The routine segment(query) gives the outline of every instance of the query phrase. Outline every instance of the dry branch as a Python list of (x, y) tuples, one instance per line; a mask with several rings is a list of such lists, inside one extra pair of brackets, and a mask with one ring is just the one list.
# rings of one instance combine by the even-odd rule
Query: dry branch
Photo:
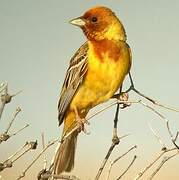
[(9, 124), (5, 132), (5, 133), (9, 133), (8, 132), (12, 125), (17, 115), (21, 112), (21, 108), (19, 107), (17, 107), (12, 119)]
[(153, 128), (152, 127), (150, 123), (149, 122), (149, 127), (152, 132), (154, 136), (161, 145), (162, 147), (162, 149), (166, 149), (166, 146), (159, 136), (157, 134)]
[(131, 151), (136, 148), (137, 148), (136, 144), (135, 146), (131, 147), (128, 151), (123, 154), (110, 163), (109, 169), (107, 175), (106, 180), (109, 180), (109, 178), (113, 165), (117, 162), (122, 158), (125, 156)]
[(177, 152), (170, 156), (164, 157), (162, 161), (157, 168), (148, 179), (149, 180), (153, 179), (153, 178), (159, 171), (167, 161), (179, 154), (178, 150)]
[[(110, 156), (113, 151), (114, 147), (120, 143), (118, 143), (117, 143), (113, 141), (104, 159), (101, 165), (95, 178), (95, 180), (98, 180), (99, 179), (104, 168), (106, 164), (108, 159), (109, 159)], [(121, 137), (119, 137), (119, 142), (120, 142), (121, 139), (128, 136), (129, 135), (125, 135)]]
[[(170, 127), (169, 121), (166, 117), (153, 107), (147, 104), (141, 100), (133, 101), (128, 101), (128, 98), (121, 99), (121, 95), (127, 94), (131, 91), (133, 91), (142, 97), (150, 101), (153, 105), (167, 109), (172, 111), (179, 112), (179, 110), (175, 108), (164, 105), (153, 99), (145, 95), (139, 91), (135, 88), (131, 78), (131, 75), (129, 74), (131, 80), (131, 84), (130, 88), (123, 93), (121, 92), (113, 97), (118, 99), (117, 101), (113, 102), (102, 109), (87, 117), (86, 120), (89, 120), (100, 113), (113, 106), (117, 104), (117, 109), (115, 118), (118, 118), (118, 114), (119, 108), (124, 108), (133, 104), (140, 104), (146, 107), (152, 111), (165, 121), (167, 130), (171, 140), (175, 148), (167, 148), (160, 138), (150, 125), (150, 128), (157, 140), (162, 146), (162, 150), (160, 154), (142, 171), (136, 176), (135, 180), (139, 179), (149, 169), (157, 162), (158, 162), (165, 153), (170, 152), (176, 151), (175, 153), (169, 156), (163, 158), (162, 162), (159, 165), (149, 178), (151, 180), (160, 170), (163, 165), (169, 160), (179, 154), (179, 147), (176, 142), (179, 136), (179, 132), (178, 130), (174, 136)], [(5, 168), (12, 167), (13, 163), (19, 159), (31, 149), (35, 149), (36, 142), (28, 142), (24, 145), (11, 156), (6, 160), (0, 164), (0, 171), (4, 170)], [(50, 178), (57, 179), (66, 179), (73, 180), (78, 178), (72, 175), (54, 175), (51, 169), (53, 166), (53, 162), (48, 170), (46, 170), (47, 164), (46, 156), (44, 156), (44, 165), (43, 170), (39, 173), (38, 178), (40, 180), (46, 180)], [(8, 83), (4, 83), (0, 85), (0, 102), (1, 100), (0, 109), (0, 119), (1, 119), (4, 108), (7, 103), (11, 102), (12, 97), (16, 96), (19, 92), (13, 95), (9, 95), (8, 90)], [(106, 164), (106, 163), (114, 149), (114, 148), (124, 136), (119, 138), (116, 135), (117, 139), (113, 137), (113, 141), (103, 161), (95, 178), (95, 180), (98, 180)], [(18, 178), (18, 180), (24, 177), (30, 168), (48, 148), (58, 141), (58, 139), (50, 142), (45, 146), (44, 134), (42, 136), (42, 141), (43, 149), (31, 163), (27, 167)], [(27, 127), (29, 126), (26, 125), (11, 135), (8, 133), (16, 117), (20, 111), (20, 109), (17, 109), (12, 119), (4, 133), (0, 134), (0, 142), (5, 141), (11, 137), (15, 135)], [(106, 180), (108, 180), (112, 167), (118, 160), (124, 156), (129, 152), (137, 146), (133, 146), (133, 147), (129, 149), (126, 153), (119, 157), (110, 164), (108, 175)], [(136, 160), (136, 155), (126, 169), (117, 179), (121, 179), (126, 173)], [(62, 140), (64, 140), (78, 128), (76, 125)], [(115, 130), (115, 127), (112, 133), (117, 135), (117, 126)], [(25, 146), (27, 148), (24, 150)]]
[(145, 174), (147, 170), (148, 171), (157, 161), (158, 163), (158, 161), (164, 154), (168, 152), (177, 151), (178, 153), (177, 148), (172, 148), (174, 149), (163, 149), (155, 159), (151, 162), (150, 162), (148, 166), (146, 167), (141, 171), (140, 171), (134, 179), (135, 180), (137, 180), (141, 178), (144, 174), (144, 172)]
[(25, 177), (26, 173), (30, 168), (41, 156), (46, 150), (58, 141), (58, 139), (55, 140), (50, 142), (44, 147), (46, 148), (43, 148), (43, 149), (31, 163), (23, 170), (21, 174), (17, 179), (17, 180), (21, 179)]
[(11, 121), (10, 121), (8, 126), (4, 132), (4, 134), (3, 132), (0, 136), (0, 144), (4, 141), (6, 141), (11, 137), (16, 135), (23, 130), (29, 126), (28, 124), (27, 124), (15, 132), (11, 134), (9, 134), (9, 131), (18, 114), (21, 112), (21, 108), (19, 107), (17, 107), (15, 112)]
[[(42, 149), (46, 148), (45, 147), (45, 140), (44, 133), (41, 134), (42, 138)], [(45, 154), (44, 157), (44, 161), (43, 170), (46, 170), (47, 164), (47, 159)]]
[(179, 149), (179, 147), (176, 143), (177, 138), (175, 137), (178, 137), (178, 131), (176, 134), (174, 139), (173, 135), (171, 129), (170, 130), (169, 120), (163, 115), (158, 111), (149, 105), (141, 101), (140, 100), (140, 104), (141, 104), (145, 107), (146, 107), (152, 111), (156, 114), (162, 119), (165, 121), (166, 125), (166, 127), (170, 136), (170, 138), (172, 142), (177, 149)]
[(40, 179), (37, 180), (48, 180), (50, 178), (64, 180), (81, 180), (79, 178), (73, 175), (53, 175), (47, 172), (43, 174), (42, 174), (40, 178)]
[(136, 155), (135, 155), (132, 160), (128, 167), (126, 169), (117, 179), (118, 180), (122, 178), (127, 172), (133, 164), (135, 161), (137, 157)]
[(133, 91), (139, 95), (140, 96), (144, 98), (149, 101), (155, 105), (159, 107), (161, 107), (165, 109), (177, 112), (179, 112), (179, 109), (176, 109), (176, 108), (165, 105), (164, 104), (157, 101), (152, 98), (147, 96), (139, 91), (139, 90), (135, 88), (133, 80), (130, 72), (129, 71), (129, 76), (131, 85), (125, 92), (127, 93), (131, 91)]
[(2, 116), (2, 115), (6, 102), (8, 102), (8, 84), (6, 83), (1, 83), (0, 88), (1, 86), (0, 93), (4, 93), (0, 96), (1, 105), (0, 103), (0, 121)]
[(27, 142), (22, 146), (12, 155), (6, 160), (4, 162), (0, 163), (0, 171), (2, 171), (6, 168), (8, 168), (12, 167), (14, 162), (15, 162), (23, 156), (28, 152), (33, 149), (33, 150), (36, 149), (37, 145), (37, 141), (33, 141), (31, 142)]
[[(178, 134), (178, 131), (174, 139), (170, 130), (169, 123), (168, 119), (167, 121), (166, 120), (166, 118), (160, 113), (155, 109), (142, 101), (143, 100), (129, 101), (124, 101), (118, 100), (108, 105), (104, 108), (103, 109), (96, 112), (87, 118), (87, 120), (91, 119), (92, 118), (98, 114), (113, 106), (117, 104), (122, 104), (123, 106), (127, 105), (136, 104), (141, 104), (146, 107), (150, 109), (154, 112), (167, 122), (167, 126), (167, 128), (171, 137), (172, 141), (175, 145), (175, 147), (179, 148), (178, 147), (175, 143), (175, 142), (177, 138), (179, 133)], [(112, 143), (104, 160), (95, 178), (95, 180), (98, 180), (102, 172), (107, 161), (113, 150), (115, 146), (115, 143)], [(144, 97), (148, 100), (154, 104), (165, 108), (173, 111), (177, 111), (178, 113), (178, 110), (174, 108), (170, 108), (167, 106), (162, 105), (156, 101), (155, 101), (150, 98), (145, 96), (141, 93), (135, 89), (135, 93), (136, 92), (143, 97)], [(78, 127), (76, 125), (72, 130), (72, 131), (67, 134), (63, 139), (64, 140), (66, 138), (76, 130), (77, 130)], [(116, 95), (116, 97), (119, 97), (120, 93), (119, 95)], [(163, 149), (165, 149), (164, 146)]]
[(23, 91), (20, 91), (12, 95), (11, 96), (8, 92), (8, 83), (6, 82), (7, 83), (2, 83), (0, 86), (0, 103), (1, 101), (0, 108), (0, 120), (1, 120), (2, 115), (5, 105), (11, 102), (12, 98), (16, 96), (17, 95)]

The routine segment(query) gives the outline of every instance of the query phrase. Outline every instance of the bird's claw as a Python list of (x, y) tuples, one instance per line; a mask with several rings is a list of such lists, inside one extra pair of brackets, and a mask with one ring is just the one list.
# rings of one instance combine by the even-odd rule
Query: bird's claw
[(119, 98), (120, 101), (128, 101), (129, 97), (129, 94), (125, 92), (121, 92), (123, 93), (120, 93)]
[(77, 120), (78, 132), (84, 131), (83, 132), (88, 135), (91, 133), (87, 131), (85, 127), (85, 124), (90, 125), (89, 121), (88, 121), (84, 118), (78, 118)]
[(131, 103), (127, 102), (129, 98), (129, 94), (127, 92), (124, 92), (120, 93), (118, 98), (120, 102), (121, 100), (123, 102), (121, 107), (119, 108), (123, 109), (131, 105)]

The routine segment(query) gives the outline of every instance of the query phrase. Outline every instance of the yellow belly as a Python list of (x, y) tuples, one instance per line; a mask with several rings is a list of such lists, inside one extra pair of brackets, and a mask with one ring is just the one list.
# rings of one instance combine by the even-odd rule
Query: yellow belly
[(105, 61), (101, 62), (100, 62), (98, 58), (92, 53), (88, 54), (89, 59), (88, 66), (88, 71), (82, 83), (74, 97), (70, 105), (70, 109), (74, 109), (74, 107), (81, 111), (85, 109), (87, 111), (93, 107), (110, 99), (122, 84), (123, 81), (130, 67), (130, 56), (127, 50), (124, 49), (121, 54), (118, 60), (116, 61), (113, 60), (109, 58), (108, 54), (104, 54), (103, 60)]

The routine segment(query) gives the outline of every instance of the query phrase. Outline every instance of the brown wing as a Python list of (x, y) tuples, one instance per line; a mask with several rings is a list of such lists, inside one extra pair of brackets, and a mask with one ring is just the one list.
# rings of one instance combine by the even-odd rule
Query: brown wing
[(65, 113), (77, 90), (83, 80), (83, 78), (87, 71), (87, 56), (88, 46), (87, 42), (81, 46), (75, 54), (70, 61), (69, 67), (67, 71), (66, 75), (61, 92), (59, 101), (58, 106), (58, 115), (59, 125), (61, 125), (63, 121)]

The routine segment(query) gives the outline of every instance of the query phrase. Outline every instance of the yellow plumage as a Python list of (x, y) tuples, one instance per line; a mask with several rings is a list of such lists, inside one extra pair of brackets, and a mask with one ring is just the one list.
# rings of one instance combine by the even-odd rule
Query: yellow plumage
[[(62, 138), (77, 125), (77, 118), (85, 118), (89, 110), (95, 106), (109, 100), (121, 86), (126, 75), (129, 72), (131, 64), (131, 54), (130, 49), (126, 41), (126, 35), (122, 24), (112, 11), (105, 7), (97, 7), (89, 10), (81, 17), (73, 20), (72, 24), (76, 25), (81, 27), (88, 40), (77, 52), (73, 57), (70, 63), (61, 93), (58, 109), (59, 109), (59, 125), (64, 121), (64, 126)], [(54, 164), (54, 173), (58, 174), (64, 171), (71, 171), (74, 165), (74, 161), (75, 149), (78, 132), (76, 131), (63, 141), (56, 154)]]
[(129, 50), (127, 44), (121, 41), (122, 42), (118, 42), (118, 47), (116, 48), (120, 48), (120, 54), (118, 58), (119, 59), (114, 60), (113, 58), (109, 57), (110, 52), (110, 49), (103, 54), (102, 55), (102, 59), (103, 63), (96, 53), (94, 49), (93, 44), (89, 42), (88, 59), (88, 71), (81, 86), (75, 95), (70, 105), (70, 109), (74, 109), (74, 107), (78, 107), (78, 110), (89, 109), (107, 100), (113, 96), (114, 94), (121, 85), (123, 81), (125, 76), (128, 72), (131, 64)]

